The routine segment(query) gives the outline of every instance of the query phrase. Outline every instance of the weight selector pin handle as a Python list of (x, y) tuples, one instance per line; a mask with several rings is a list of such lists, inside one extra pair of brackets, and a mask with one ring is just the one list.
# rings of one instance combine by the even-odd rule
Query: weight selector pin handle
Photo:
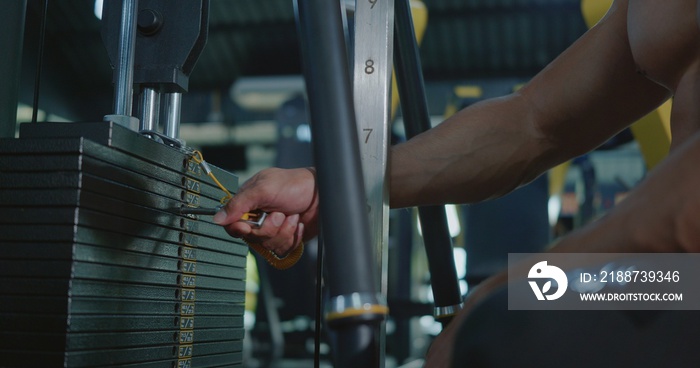
[[(212, 208), (202, 207), (191, 207), (185, 206), (180, 208), (180, 214), (185, 215), (199, 215), (212, 216), (219, 212), (224, 206), (220, 205)], [(240, 220), (248, 224), (257, 228), (261, 227), (264, 221), (267, 216), (267, 212), (258, 211), (254, 212), (249, 212), (244, 214)]]

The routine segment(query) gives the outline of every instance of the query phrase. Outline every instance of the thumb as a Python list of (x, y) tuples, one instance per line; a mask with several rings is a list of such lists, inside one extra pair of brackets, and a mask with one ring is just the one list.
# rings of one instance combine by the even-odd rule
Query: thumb
[(256, 208), (253, 203), (249, 203), (247, 199), (243, 197), (234, 196), (220, 211), (216, 213), (213, 219), (213, 222), (220, 225), (225, 225), (233, 223), (241, 219), (244, 214)]
[(215, 214), (213, 218), (213, 222), (219, 225), (222, 225), (227, 224), (228, 213), (226, 209), (226, 206), (224, 206)]

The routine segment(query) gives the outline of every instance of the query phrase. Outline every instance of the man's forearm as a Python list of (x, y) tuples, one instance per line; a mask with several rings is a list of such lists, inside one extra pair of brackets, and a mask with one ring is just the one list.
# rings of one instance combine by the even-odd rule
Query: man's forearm
[(553, 145), (538, 130), (535, 123), (537, 117), (521, 95), (511, 95), (502, 98), (494, 99), (470, 106), (433, 129), (393, 148), (391, 152), (391, 207), (400, 207), (433, 204), (474, 202), (505, 194), (530, 181), (557, 162), (551, 155)]

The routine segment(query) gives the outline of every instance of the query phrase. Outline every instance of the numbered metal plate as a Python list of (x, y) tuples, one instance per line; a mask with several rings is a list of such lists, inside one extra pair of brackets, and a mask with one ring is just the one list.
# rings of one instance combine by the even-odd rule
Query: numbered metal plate
[[(393, 58), (393, 25), (394, 9), (393, 0), (356, 0), (354, 15), (355, 19), (354, 70), (354, 103), (360, 141), (360, 151), (364, 178), (371, 238), (375, 249), (375, 258), (378, 262), (377, 269), (381, 270), (377, 284), (377, 288), (386, 300), (388, 277), (388, 185), (387, 176), (388, 170), (389, 130), (391, 114), (391, 85)], [(380, 352), (384, 352), (385, 331), (382, 327)], [(384, 363), (383, 356), (379, 358), (381, 367)]]
[(367, 200), (370, 231), (381, 273), (378, 288), (386, 297), (387, 279), (388, 202), (387, 164), (389, 144), (389, 130), (391, 90), (393, 30), (393, 0), (356, 0), (355, 12), (354, 79), (354, 102), (360, 140), (360, 149)]

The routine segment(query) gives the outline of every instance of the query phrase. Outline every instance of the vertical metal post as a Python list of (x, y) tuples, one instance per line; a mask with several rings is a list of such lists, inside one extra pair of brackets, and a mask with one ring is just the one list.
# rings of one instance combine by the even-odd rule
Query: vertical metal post
[(157, 129), (160, 109), (160, 93), (153, 88), (147, 87), (141, 92), (141, 100), (140, 131), (154, 131)]
[(116, 115), (132, 116), (133, 84), (135, 49), (136, 25), (136, 12), (138, 8), (138, 0), (122, 0), (122, 14), (120, 26), (120, 39), (118, 53), (118, 63), (115, 70), (116, 74), (115, 90), (114, 111)]
[(138, 0), (122, 0), (119, 43), (118, 45), (117, 62), (115, 66), (115, 85), (114, 108), (114, 114), (105, 116), (105, 120), (111, 120), (128, 127), (133, 130), (137, 130), (139, 126), (138, 120), (132, 116), (133, 87), (136, 34), (136, 21), (138, 6)]
[(366, 200), (359, 156), (358, 139), (339, 2), (326, 0), (297, 0), (296, 7), (300, 35), (303, 64), (311, 115), (312, 134), (319, 192), (319, 202), (322, 218), (322, 234), (326, 248), (326, 263), (329, 276), (328, 281), (331, 296), (329, 311), (326, 318), (330, 327), (336, 330), (338, 343), (334, 353), (336, 367), (380, 367), (379, 327), (388, 311), (376, 291), (375, 265), (368, 227)]
[[(370, 234), (378, 270), (377, 290), (386, 298), (388, 283), (388, 219), (389, 215), (388, 192), (389, 184), (387, 180), (391, 106), (391, 91), (394, 8), (394, 0), (379, 0), (375, 1), (357, 0), (355, 6), (354, 20), (355, 20), (353, 80), (354, 100), (365, 188), (367, 196), (367, 204)], [(383, 354), (385, 350), (385, 330), (382, 325), (380, 343), (382, 357), (379, 361), (384, 362)]]
[(0, 39), (0, 50), (5, 50), (0, 53), (0, 98), (0, 138), (11, 138), (15, 137), (17, 108), (20, 80), (22, 48), (24, 36), (24, 26), (27, 1), (23, 0), (13, 1), (3, 4), (3, 9), (0, 13), (0, 24), (2, 24), (4, 29), (4, 34)]
[(179, 139), (179, 134), (181, 110), (181, 100), (182, 94), (178, 92), (166, 93), (164, 95), (165, 100), (164, 113), (164, 129), (163, 133), (168, 137), (175, 139)]
[[(397, 0), (396, 5), (395, 34), (395, 51), (394, 58), (397, 78), (397, 82), (407, 137), (413, 137), (431, 128), (419, 55), (413, 27), (409, 0)], [(449, 232), (444, 206), (426, 206), (418, 208), (428, 260), (435, 303), (434, 317), (444, 323), (450, 322), (452, 316), (462, 308), (462, 299), (456, 272), (451, 238)]]

